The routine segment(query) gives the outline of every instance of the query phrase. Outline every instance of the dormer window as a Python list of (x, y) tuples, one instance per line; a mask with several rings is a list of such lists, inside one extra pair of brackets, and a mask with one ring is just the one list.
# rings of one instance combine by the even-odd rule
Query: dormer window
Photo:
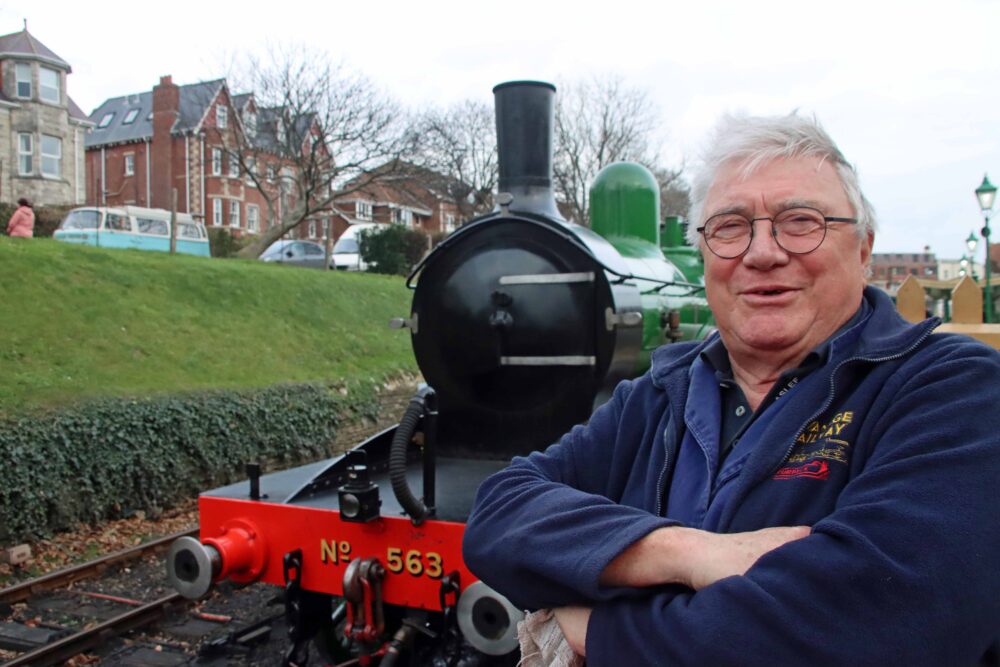
[(108, 112), (103, 116), (98, 124), (99, 129), (108, 127), (112, 121), (115, 115), (115, 112)]
[(45, 67), (39, 67), (39, 93), (40, 97), (43, 101), (55, 104), (59, 104), (61, 101), (59, 81), (60, 78), (59, 71)]
[(247, 134), (251, 137), (256, 136), (257, 130), (257, 113), (249, 109), (245, 112), (244, 117)]
[(228, 128), (228, 108), (222, 104), (218, 104), (216, 107), (216, 124), (218, 128), (223, 129)]
[(17, 63), (15, 66), (16, 92), (16, 96), (20, 98), (26, 98), (30, 99), (32, 96), (32, 76), (30, 64), (24, 63)]
[(133, 108), (128, 111), (122, 122), (123, 125), (132, 124), (135, 120), (139, 112), (139, 109)]

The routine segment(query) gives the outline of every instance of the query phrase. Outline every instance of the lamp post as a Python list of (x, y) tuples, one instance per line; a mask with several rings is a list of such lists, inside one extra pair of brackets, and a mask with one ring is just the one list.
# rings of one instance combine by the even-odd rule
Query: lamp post
[(960, 267), (958, 274), (961, 278), (969, 274), (969, 261), (966, 255), (963, 255), (959, 261)]
[(964, 254), (962, 259), (966, 259), (969, 264), (967, 273), (977, 282), (979, 278), (975, 270), (975, 252), (978, 245), (978, 239), (975, 235), (975, 233), (970, 231), (970, 235), (966, 240), (966, 245), (968, 249), (968, 260)]
[(985, 311), (985, 323), (992, 323), (992, 314), (993, 306), (991, 288), (991, 268), (990, 245), (989, 237), (990, 235), (989, 220), (996, 196), (997, 188), (990, 183), (987, 175), (984, 175), (983, 183), (975, 191), (981, 209), (984, 217), (984, 225), (981, 231), (985, 244), (986, 251), (985, 268), (985, 278), (986, 282), (985, 291), (986, 306)]

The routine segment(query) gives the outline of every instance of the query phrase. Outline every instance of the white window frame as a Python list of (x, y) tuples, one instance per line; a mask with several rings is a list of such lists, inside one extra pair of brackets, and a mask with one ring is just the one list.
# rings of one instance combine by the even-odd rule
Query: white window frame
[(222, 200), (218, 198), (213, 198), (213, 226), (222, 226), (223, 222), (223, 213)]
[[(59, 71), (48, 67), (39, 66), (39, 98), (43, 101), (55, 104), (61, 104), (61, 96), (60, 75)], [(55, 77), (55, 87), (46, 85), (45, 78), (50, 74)]]
[[(40, 144), (41, 152), (41, 172), (44, 177), (53, 178), (60, 178), (62, 174), (61, 172), (62, 156), (62, 139), (57, 136), (43, 134)], [(57, 147), (57, 152), (46, 152), (46, 139), (54, 140), (55, 144), (50, 143), (50, 147), (53, 145)], [(47, 160), (54, 163), (55, 169), (47, 169)]]
[(212, 171), (212, 175), (219, 176), (222, 174), (222, 150), (218, 148), (211, 148)]
[(124, 176), (133, 176), (135, 172), (135, 157), (133, 153), (126, 153), (123, 160), (124, 172)]
[(247, 205), (247, 230), (255, 233), (259, 231), (259, 207), (255, 205)]
[(257, 123), (258, 117), (255, 111), (248, 110), (244, 115), (244, 119), (247, 133), (250, 137), (255, 137), (257, 133)]
[(229, 201), (229, 226), (232, 228), (240, 228), (240, 201), (233, 199)]
[(216, 105), (216, 126), (220, 129), (226, 129), (228, 126), (228, 108), (222, 103)]
[(455, 226), (455, 216), (452, 214), (446, 214), (445, 219), (445, 231), (450, 232), (454, 230)]
[(106, 112), (98, 124), (98, 129), (102, 129), (108, 127), (112, 121), (115, 115), (115, 112)]
[[(30, 63), (15, 63), (15, 97), (22, 99), (32, 99), (32, 68)], [(26, 92), (22, 94), (22, 85), (26, 85)], [(23, 78), (26, 72), (27, 78)]]
[(141, 109), (135, 108), (131, 108), (126, 114), (122, 122), (123, 126), (124, 125), (132, 124), (135, 120), (140, 110)]
[(321, 219), (322, 235), (321, 233), (322, 240), (326, 241), (328, 239), (330, 223), (329, 219)]
[(394, 208), (392, 214), (392, 222), (395, 224), (407, 226), (412, 226), (413, 220), (412, 210), (400, 207), (398, 208)]
[(228, 176), (232, 178), (239, 178), (240, 168), (238, 155), (234, 153), (229, 153), (228, 158)]
[(257, 163), (256, 158), (251, 156), (247, 158), (246, 181), (248, 185), (254, 186), (256, 185), (254, 177), (257, 175)]
[(372, 202), (365, 200), (358, 200), (356, 204), (355, 216), (358, 220), (373, 221), (373, 206)]
[(316, 231), (316, 221), (310, 221), (308, 227), (308, 238), (313, 239), (317, 238)]
[[(18, 175), (23, 176), (32, 175), (34, 171), (33, 156), (34, 136), (30, 133), (18, 133)], [(25, 145), (25, 138), (27, 142)]]

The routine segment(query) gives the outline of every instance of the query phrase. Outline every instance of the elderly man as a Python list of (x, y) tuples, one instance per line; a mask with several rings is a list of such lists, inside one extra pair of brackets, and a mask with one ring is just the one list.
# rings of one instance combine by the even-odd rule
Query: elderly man
[(549, 449), (519, 459), (483, 483), (465, 533), (464, 554), (472, 571), (525, 609), (552, 608), (571, 647), (592, 665), (971, 665), (997, 656), (993, 645), (1000, 629), (1000, 525), (994, 509), (1000, 464), (1000, 353), (966, 337), (934, 333), (935, 319), (913, 326), (900, 319), (887, 295), (865, 286), (875, 222), (851, 166), (816, 122), (793, 115), (775, 118), (727, 117), (714, 135), (703, 172), (694, 182), (691, 239), (703, 249), (707, 295), (720, 334), (700, 343), (671, 344), (656, 351), (650, 372), (618, 386), (611, 400)]

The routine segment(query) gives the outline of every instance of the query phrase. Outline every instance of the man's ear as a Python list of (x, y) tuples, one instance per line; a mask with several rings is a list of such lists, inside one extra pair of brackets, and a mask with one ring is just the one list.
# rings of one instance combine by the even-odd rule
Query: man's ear
[(874, 241), (874, 232), (869, 232), (864, 240), (863, 239), (860, 245), (860, 256), (864, 277), (867, 279), (870, 275), (871, 268), (872, 252)]

